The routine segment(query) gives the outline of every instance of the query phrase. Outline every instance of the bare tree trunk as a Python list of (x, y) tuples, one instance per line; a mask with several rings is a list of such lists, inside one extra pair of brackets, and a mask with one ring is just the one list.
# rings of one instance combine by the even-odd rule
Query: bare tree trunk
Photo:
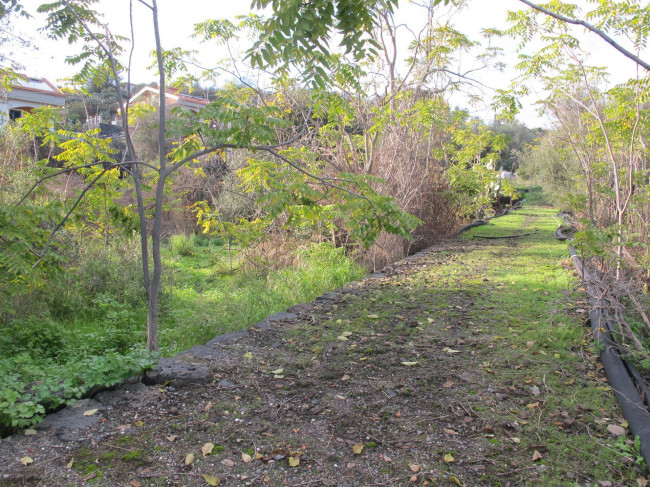
[(159, 75), (159, 87), (160, 91), (159, 104), (159, 130), (158, 134), (159, 150), (159, 172), (155, 198), (155, 211), (153, 220), (152, 239), (153, 272), (151, 278), (148, 300), (147, 340), (149, 351), (158, 351), (158, 319), (159, 297), (162, 272), (161, 248), (162, 219), (165, 181), (168, 175), (167, 170), (167, 162), (165, 148), (165, 125), (166, 121), (165, 76), (159, 30), (157, 0), (152, 0), (153, 19)]

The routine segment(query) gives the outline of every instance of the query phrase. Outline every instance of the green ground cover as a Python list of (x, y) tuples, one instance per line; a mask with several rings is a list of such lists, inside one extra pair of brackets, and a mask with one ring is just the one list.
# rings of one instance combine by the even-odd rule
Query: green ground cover
[[(154, 363), (145, 351), (146, 329), (146, 309), (140, 281), (136, 242), (129, 242), (108, 251), (87, 252), (77, 259), (80, 263), (54, 278), (45, 290), (30, 296), (32, 316), (15, 320), (4, 326), (0, 341), (0, 428), (9, 433), (14, 426), (28, 426), (40, 420), (45, 410), (43, 405), (52, 408), (74, 399), (90, 388), (115, 384)], [(161, 310), (161, 355), (167, 356), (209, 340), (217, 335), (249, 326), (268, 315), (298, 303), (312, 300), (317, 296), (362, 276), (365, 271), (344, 255), (342, 251), (324, 243), (297, 250), (292, 267), (272, 269), (260, 262), (257, 267), (248, 266), (216, 240), (200, 236), (173, 236), (164, 248), (165, 277)]]

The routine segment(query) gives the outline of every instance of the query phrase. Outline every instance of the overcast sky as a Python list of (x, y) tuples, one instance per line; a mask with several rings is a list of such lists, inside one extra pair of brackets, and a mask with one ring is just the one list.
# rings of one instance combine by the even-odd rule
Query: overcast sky
[[(225, 50), (209, 45), (200, 45), (191, 36), (193, 25), (208, 18), (228, 18), (234, 20), (235, 15), (243, 15), (249, 12), (250, 0), (159, 0), (160, 26), (163, 48), (169, 48), (178, 46), (188, 49), (200, 49), (200, 61), (209, 67), (229, 55)], [(65, 56), (75, 51), (63, 41), (57, 42), (46, 40), (36, 32), (36, 27), (44, 24), (38, 16), (28, 21), (20, 21), (17, 25), (19, 35), (32, 38), (38, 47), (38, 52), (31, 51), (22, 53), (21, 58), (26, 74), (37, 77), (46, 77), (54, 82), (72, 75), (76, 68), (65, 63)], [(467, 8), (454, 16), (453, 20), (457, 28), (475, 40), (479, 40), (481, 29), (491, 27), (505, 27), (506, 11), (526, 7), (517, 0), (472, 0)], [(135, 46), (133, 67), (131, 78), (133, 82), (149, 82), (155, 80), (155, 73), (146, 68), (152, 63), (150, 53), (154, 46), (150, 11), (134, 0), (135, 28)], [(635, 66), (594, 35), (584, 34), (585, 44), (595, 53), (598, 64), (608, 66), (615, 75), (611, 82), (621, 82), (635, 75)], [(502, 73), (481, 71), (474, 75), (487, 87), (481, 92), (485, 102), (483, 107), (470, 108), (470, 112), (488, 121), (494, 116), (489, 107), (492, 95), (491, 88), (506, 88), (515, 73), (511, 68)], [(129, 36), (128, 10), (129, 0), (101, 0), (98, 5), (113, 33)], [(410, 2), (402, 0), (397, 16), (398, 21), (416, 27), (421, 21), (421, 11)], [(531, 127), (546, 125), (547, 121), (540, 119), (532, 106), (533, 97), (524, 101), (525, 109), (519, 118)], [(502, 39), (500, 45), (504, 50), (503, 62), (510, 66), (516, 63), (516, 50), (513, 40)], [(31, 12), (42, 2), (34, 0), (25, 0), (25, 5)], [(451, 102), (464, 108), (465, 100), (457, 94)], [(459, 69), (467, 68), (472, 60), (465, 59)]]

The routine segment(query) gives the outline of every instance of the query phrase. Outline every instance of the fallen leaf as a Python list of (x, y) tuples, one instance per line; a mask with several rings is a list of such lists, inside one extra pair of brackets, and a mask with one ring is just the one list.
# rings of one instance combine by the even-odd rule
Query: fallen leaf
[(20, 459), (20, 461), (24, 466), (27, 466), (33, 463), (34, 461), (31, 457), (27, 456), (24, 457)]
[(532, 386), (530, 390), (533, 395), (534, 396), (538, 396), (542, 393), (541, 392), (538, 386), (534, 385), (536, 386)]
[(348, 341), (348, 338), (342, 335), (338, 336), (337, 335), (337, 340), (342, 341)]
[(233, 467), (235, 464), (236, 463), (232, 460), (228, 458), (227, 458), (221, 461), (222, 466), (223, 465), (229, 467)]
[(252, 456), (244, 452), (242, 452), (242, 461), (245, 463), (250, 463), (252, 460)]
[(454, 457), (450, 453), (446, 453), (443, 458), (445, 463), (451, 463), (455, 461)]
[(637, 480), (637, 485), (640, 487), (647, 487), (648, 483), (647, 479), (644, 477), (639, 477)]
[(621, 436), (625, 435), (625, 430), (626, 429), (621, 426), (611, 424), (607, 426), (607, 432), (614, 436)]
[(92, 472), (92, 473), (86, 475), (82, 477), (81, 478), (80, 480), (85, 482), (94, 478), (98, 475), (97, 474), (96, 472)]
[(538, 402), (534, 402), (536, 403), (527, 404), (527, 408), (532, 409), (533, 409), (539, 406), (540, 403)]
[(279, 368), (273, 371), (270, 372), (273, 374), (281, 374), (285, 371), (284, 370), (283, 368)]
[(177, 438), (179, 436), (175, 435), (170, 435), (165, 437), (168, 442), (174, 442)]
[(416, 464), (410, 463), (408, 463), (409, 468), (412, 472), (417, 473), (420, 471), (421, 467), (421, 466)]
[(464, 485), (457, 477), (453, 476), (452, 475), (449, 479), (455, 484), (459, 486), (460, 487), (464, 487)]
[(91, 416), (97, 413), (98, 411), (98, 409), (90, 409), (92, 410), (88, 410), (83, 413), (84, 416)]
[(516, 444), (519, 444), (521, 442), (520, 438), (516, 437), (512, 437), (511, 440), (512, 441)]
[(72, 468), (74, 462), (74, 458), (70, 458), (72, 459), (66, 464), (66, 469), (68, 469), (68, 470)]
[(300, 458), (297, 456), (291, 456), (288, 461), (290, 467), (297, 467), (300, 463)]
[(371, 314), (367, 315), (367, 318), (374, 319), (378, 319), (379, 317), (378, 315), (374, 314)]
[(461, 353), (461, 351), (459, 350), (453, 349), (449, 347), (447, 347), (443, 348), (443, 352), (444, 351), (451, 354)]
[(354, 445), (353, 444), (352, 450), (354, 454), (359, 455), (361, 454), (364, 448), (364, 444), (360, 442)]
[(448, 388), (450, 388), (454, 386), (454, 382), (450, 379), (447, 379), (445, 383), (444, 382), (443, 387)]
[(391, 458), (386, 455), (382, 455), (383, 460), (388, 463), (392, 462), (392, 458)]
[(188, 453), (190, 454), (187, 454), (184, 460), (185, 465), (190, 465), (194, 463), (195, 457), (193, 453)]
[(402, 365), (409, 367), (414, 366), (418, 364), (417, 360), (416, 362), (401, 362), (401, 366)]
[(535, 450), (532, 458), (533, 462), (540, 460), (544, 457), (542, 455), (539, 451)]
[(211, 486), (217, 486), (221, 483), (220, 479), (216, 477), (209, 474), (203, 474), (203, 477), (207, 484)]
[(140, 420), (135, 422), (135, 426), (140, 427), (144, 425), (144, 422)]
[(276, 374), (275, 376), (274, 374), (274, 378), (277, 379), (282, 379), (286, 376), (280, 374)]
[(345, 337), (349, 337), (353, 335), (353, 333), (349, 331), (346, 331), (342, 333), (341, 336)]
[(36, 430), (34, 429), (27, 429), (24, 431), (24, 435), (27, 436), (37, 435), (36, 434)]
[(204, 457), (212, 453), (213, 450), (215, 446), (213, 443), (205, 443), (201, 449), (202, 453)]
[(248, 352), (244, 354), (244, 358), (248, 359), (252, 359), (253, 358), (253, 354), (250, 352)]
[(133, 480), (129, 482), (129, 485), (132, 487), (141, 487), (141, 483), (140, 482), (136, 480)]
[(265, 483), (269, 483), (271, 480), (271, 478), (267, 475), (263, 478), (263, 482)]
[(413, 475), (415, 476), (411, 476), (409, 480), (411, 481), (409, 482), (415, 483), (413, 482), (417, 482), (418, 479), (417, 476)]
[(204, 408), (205, 413), (206, 412), (209, 412), (212, 408), (213, 407), (213, 403), (210, 401), (209, 401)]
[(443, 428), (443, 432), (450, 435), (458, 435), (459, 433), (451, 429), (445, 428)]
[(344, 375), (341, 379), (341, 381), (349, 381), (351, 377), (350, 376), (346, 374), (347, 375)]
[(428, 323), (432, 324), (430, 323), (434, 323), (434, 319), (430, 318), (427, 319)]

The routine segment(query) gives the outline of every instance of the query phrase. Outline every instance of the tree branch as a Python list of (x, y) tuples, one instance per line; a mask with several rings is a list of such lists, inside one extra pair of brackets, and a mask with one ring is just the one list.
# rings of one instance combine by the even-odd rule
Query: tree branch
[(588, 30), (600, 37), (622, 54), (647, 70), (650, 71), (650, 63), (644, 61), (639, 57), (618, 43), (606, 33), (602, 30), (591, 24), (583, 20), (571, 18), (551, 11), (528, 0), (518, 0), (533, 9), (566, 23), (583, 26)]
[(51, 232), (42, 250), (39, 254), (39, 258), (31, 267), (36, 267), (41, 262), (55, 235), (66, 222), (77, 207), (85, 195), (94, 185), (110, 168), (106, 168), (98, 175), (84, 188), (75, 201), (73, 205), (69, 210), (64, 217)]

